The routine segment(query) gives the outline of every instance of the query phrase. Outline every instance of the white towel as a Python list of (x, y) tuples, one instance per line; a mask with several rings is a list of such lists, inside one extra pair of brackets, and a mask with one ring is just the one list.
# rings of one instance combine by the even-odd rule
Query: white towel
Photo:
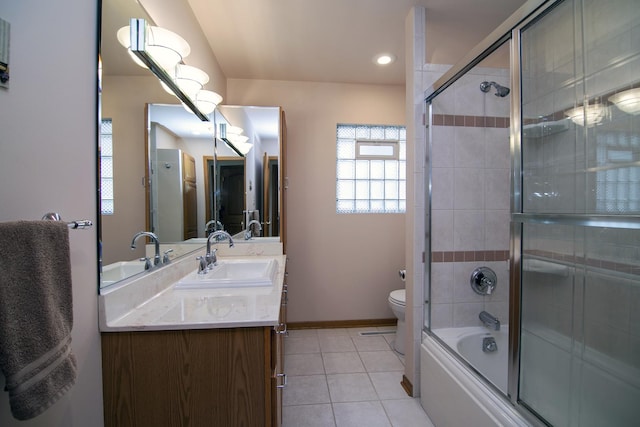
[(39, 415), (51, 406), (73, 386), (76, 376), (76, 361), (71, 349), (72, 301), (71, 272), (69, 254), (68, 225), (64, 222), (53, 221), (17, 221), (0, 223), (0, 367), (6, 378), (5, 391), (9, 392), (11, 410), (15, 419), (26, 420)]

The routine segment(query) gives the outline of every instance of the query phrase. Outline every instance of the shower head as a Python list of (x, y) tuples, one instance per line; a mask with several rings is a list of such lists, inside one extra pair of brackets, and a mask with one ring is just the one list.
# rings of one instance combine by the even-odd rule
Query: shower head
[(505, 97), (510, 93), (510, 89), (497, 83), (493, 81), (489, 82), (485, 81), (480, 84), (480, 90), (485, 93), (489, 91), (492, 85), (496, 90), (495, 96), (501, 97)]

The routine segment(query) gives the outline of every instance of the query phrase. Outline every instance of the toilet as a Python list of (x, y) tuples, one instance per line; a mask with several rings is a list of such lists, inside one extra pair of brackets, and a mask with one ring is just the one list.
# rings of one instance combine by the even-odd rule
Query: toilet
[(406, 295), (405, 289), (398, 289), (390, 292), (388, 300), (391, 309), (398, 320), (394, 344), (394, 349), (400, 354), (404, 355), (405, 317)]

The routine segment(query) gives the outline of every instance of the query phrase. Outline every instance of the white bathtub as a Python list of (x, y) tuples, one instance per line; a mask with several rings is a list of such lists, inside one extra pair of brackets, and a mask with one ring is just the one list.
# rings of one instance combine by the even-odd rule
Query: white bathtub
[[(507, 394), (508, 350), (508, 327), (503, 326), (500, 331), (494, 331), (481, 327), (444, 328), (432, 331), (452, 349), (457, 351), (463, 358), (504, 393)], [(493, 337), (497, 345), (497, 351), (486, 353), (482, 351), (483, 339), (488, 337)]]
[[(421, 349), (421, 402), (430, 419), (438, 426), (510, 427), (531, 425), (523, 416), (516, 411), (509, 401), (481, 380), (476, 373), (464, 365), (444, 348), (442, 344), (424, 333)], [(507, 378), (508, 337), (507, 327), (497, 333), (482, 327), (467, 327), (440, 329), (434, 332), (453, 349), (457, 349), (463, 357), (477, 368), (499, 389), (506, 390)], [(499, 349), (493, 353), (483, 353), (482, 348), (482, 340), (488, 334), (494, 337)]]

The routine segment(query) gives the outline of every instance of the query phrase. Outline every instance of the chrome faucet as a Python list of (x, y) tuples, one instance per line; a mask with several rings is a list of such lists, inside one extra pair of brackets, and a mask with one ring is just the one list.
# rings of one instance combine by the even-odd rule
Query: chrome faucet
[[(154, 243), (155, 247), (155, 254), (153, 264), (153, 266), (157, 266), (161, 264), (160, 249), (160, 244), (157, 235), (151, 232), (142, 231), (135, 234), (132, 240), (131, 245), (132, 250), (136, 248), (136, 242), (139, 237), (144, 236), (151, 238)], [(149, 259), (145, 257), (145, 270), (151, 269), (151, 264)]]
[(211, 243), (213, 239), (218, 240), (219, 237), (225, 238), (225, 237), (229, 239), (229, 247), (233, 247), (234, 243), (232, 238), (230, 234), (223, 230), (219, 230), (210, 234), (207, 239), (205, 261), (207, 267), (214, 265), (217, 261), (216, 253), (217, 249), (214, 250), (212, 254), (211, 247)]
[(223, 225), (220, 221), (216, 220), (209, 220), (205, 225), (205, 233), (209, 233), (211, 229), (211, 225), (214, 225), (213, 230), (213, 231), (220, 230), (224, 230), (224, 226)]
[(262, 231), (262, 227), (259, 221), (254, 219), (250, 221), (247, 225), (244, 235), (245, 240), (249, 240), (252, 236), (252, 232), (251, 227), (253, 224), (257, 224), (258, 228), (258, 231)]
[(485, 311), (483, 311), (479, 313), (479, 318), (485, 326), (496, 331), (500, 331), (500, 322), (498, 318)]

